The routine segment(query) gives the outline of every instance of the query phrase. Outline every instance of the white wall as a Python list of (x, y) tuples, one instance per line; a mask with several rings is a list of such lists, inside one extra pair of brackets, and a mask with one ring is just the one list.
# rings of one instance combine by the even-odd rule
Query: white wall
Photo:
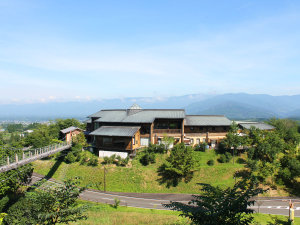
[(117, 156), (119, 156), (124, 159), (129, 155), (127, 154), (129, 153), (125, 152), (109, 151), (99, 150), (99, 157), (103, 158), (104, 157), (109, 157), (115, 154)]

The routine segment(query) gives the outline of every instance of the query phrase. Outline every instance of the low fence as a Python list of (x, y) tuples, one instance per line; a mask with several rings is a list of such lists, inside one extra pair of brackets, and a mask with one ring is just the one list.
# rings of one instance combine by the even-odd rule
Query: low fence
[(10, 170), (29, 163), (39, 159), (47, 157), (58, 152), (62, 151), (71, 147), (71, 142), (62, 142), (64, 143), (55, 144), (47, 146), (41, 148), (25, 150), (26, 151), (21, 151), (16, 153), (12, 156), (8, 156), (0, 159), (0, 173), (3, 172)]

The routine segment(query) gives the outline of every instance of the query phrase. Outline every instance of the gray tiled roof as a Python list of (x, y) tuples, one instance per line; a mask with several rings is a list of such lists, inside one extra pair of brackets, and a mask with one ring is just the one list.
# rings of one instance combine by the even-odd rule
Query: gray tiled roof
[(101, 136), (117, 136), (130, 137), (134, 136), (136, 132), (140, 129), (140, 126), (133, 126), (135, 127), (129, 126), (103, 126), (90, 133), (90, 135)]
[(231, 121), (227, 118), (225, 116), (207, 115), (187, 115), (185, 119), (185, 125), (188, 126), (229, 126), (231, 125)]
[(132, 123), (152, 123), (156, 118), (167, 119), (182, 119), (186, 116), (184, 110), (174, 110), (150, 109), (145, 109), (137, 112), (133, 114), (128, 115), (126, 110), (103, 110), (97, 113), (92, 115), (92, 117), (98, 117), (100, 118), (95, 121), (98, 122), (111, 122)]
[(77, 127), (72, 126), (67, 128), (66, 128), (60, 131), (65, 134), (66, 133), (68, 133), (75, 130), (81, 130), (81, 129)]
[(257, 129), (264, 130), (270, 130), (275, 129), (275, 127), (271, 125), (265, 123), (259, 122), (240, 122), (239, 125), (244, 129), (250, 129), (252, 127), (259, 128)]
[(92, 121), (90, 117), (89, 119), (85, 120), (84, 123), (91, 123)]

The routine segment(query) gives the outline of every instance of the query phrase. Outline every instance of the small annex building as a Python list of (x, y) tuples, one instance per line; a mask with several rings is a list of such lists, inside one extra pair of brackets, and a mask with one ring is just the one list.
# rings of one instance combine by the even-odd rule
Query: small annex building
[(65, 138), (65, 141), (69, 142), (73, 139), (71, 138), (77, 135), (83, 131), (83, 130), (77, 127), (72, 126), (67, 128), (66, 128), (62, 130), (59, 131), (62, 133), (63, 137), (64, 140)]

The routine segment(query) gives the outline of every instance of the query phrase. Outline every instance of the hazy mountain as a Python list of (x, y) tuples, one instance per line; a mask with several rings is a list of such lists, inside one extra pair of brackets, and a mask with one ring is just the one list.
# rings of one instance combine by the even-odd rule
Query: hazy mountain
[(84, 119), (89, 115), (102, 109), (120, 109), (129, 108), (132, 104), (137, 103), (143, 108), (181, 108), (194, 102), (200, 101), (208, 98), (213, 96), (212, 95), (194, 94), (195, 95), (176, 96), (165, 98), (149, 98), (141, 97), (137, 98), (109, 99), (89, 101), (65, 102), (52, 102), (46, 103), (24, 104), (12, 104), (0, 105), (0, 119), (5, 120), (15, 119), (20, 120), (40, 120), (60, 118), (69, 117)]
[(288, 96), (274, 96), (258, 94), (254, 94), (236, 93), (238, 94), (208, 95), (203, 95), (197, 94), (193, 95), (177, 96), (165, 98), (141, 98), (108, 99), (95, 101), (69, 102), (55, 102), (17, 105), (15, 104), (0, 105), (0, 119), (29, 120), (41, 120), (59, 118), (73, 117), (83, 119), (89, 115), (102, 109), (120, 109), (129, 108), (133, 103), (137, 103), (143, 108), (185, 108), (188, 114), (221, 114), (233, 119), (252, 119), (276, 117), (287, 117), (300, 118), (300, 95)]
[(203, 109), (200, 107), (191, 112), (190, 110), (187, 110), (187, 113), (205, 115), (226, 115), (228, 118), (233, 119), (260, 119), (273, 117), (277, 117), (279, 115), (277, 115), (271, 111), (262, 109), (263, 108), (255, 107), (246, 104), (233, 102), (234, 101), (227, 101), (222, 103), (221, 103), (210, 106), (209, 108)]
[(186, 107), (186, 111), (191, 114), (222, 114), (228, 116), (229, 118), (240, 119), (258, 118), (283, 117), (289, 117), (293, 112), (293, 115), (300, 115), (300, 111), (296, 111), (300, 108), (300, 95), (288, 96), (272, 96), (268, 95), (252, 94), (239, 93), (237, 94), (228, 94), (220, 95), (204, 100), (197, 102), (191, 104)]

